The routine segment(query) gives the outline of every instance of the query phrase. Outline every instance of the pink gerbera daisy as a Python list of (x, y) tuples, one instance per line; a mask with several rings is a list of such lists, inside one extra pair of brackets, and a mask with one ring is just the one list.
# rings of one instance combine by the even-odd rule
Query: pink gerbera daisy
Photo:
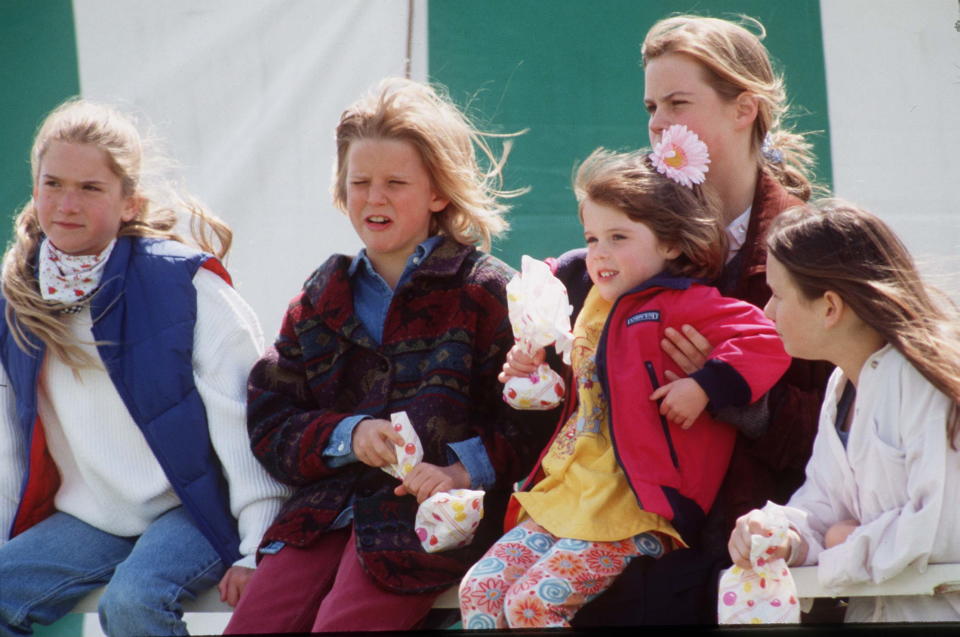
[(680, 184), (688, 187), (703, 183), (710, 161), (707, 146), (696, 134), (680, 124), (673, 124), (663, 132), (660, 142), (655, 145), (653, 151), (649, 157), (657, 171)]

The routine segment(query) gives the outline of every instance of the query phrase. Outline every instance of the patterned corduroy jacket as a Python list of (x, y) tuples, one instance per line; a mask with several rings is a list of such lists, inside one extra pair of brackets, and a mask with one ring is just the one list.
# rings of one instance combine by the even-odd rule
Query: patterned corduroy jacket
[[(506, 264), (473, 248), (445, 238), (395, 293), (385, 321), (381, 345), (372, 340), (354, 313), (348, 269), (353, 258), (336, 254), (315, 271), (289, 306), (277, 340), (250, 373), (248, 421), (254, 452), (273, 477), (298, 488), (264, 537), (264, 543), (277, 540), (299, 546), (310, 545), (348, 506), (353, 508), (357, 547), (364, 569), (381, 587), (394, 592), (425, 592), (451, 586), (500, 534), (503, 511), (512, 483), (526, 474), (549, 435), (553, 415), (516, 412), (503, 403), (497, 375), (514, 340), (508, 317), (505, 286), (514, 273)], [(447, 444), (479, 436), (498, 478), (495, 486), (486, 490), (484, 519), (471, 546), (430, 555), (423, 551), (413, 528), (417, 504), (413, 496), (396, 497), (392, 492), (398, 481), (383, 471), (357, 462), (331, 469), (322, 453), (336, 425), (346, 416), (360, 414), (389, 419), (392, 412), (406, 411), (422, 442), (425, 462), (448, 466), (454, 459)]]

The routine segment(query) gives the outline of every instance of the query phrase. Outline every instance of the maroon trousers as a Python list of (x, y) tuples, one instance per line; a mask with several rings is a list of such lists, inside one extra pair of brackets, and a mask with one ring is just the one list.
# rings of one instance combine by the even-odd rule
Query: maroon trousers
[(253, 577), (248, 583), (226, 629), (225, 634), (304, 632), (391, 631), (415, 629), (422, 621), (441, 592), (408, 595), (391, 593), (380, 588), (363, 570), (356, 552), (356, 538), (351, 527), (328, 532), (313, 546), (303, 548), (287, 545), (274, 555), (264, 555)]

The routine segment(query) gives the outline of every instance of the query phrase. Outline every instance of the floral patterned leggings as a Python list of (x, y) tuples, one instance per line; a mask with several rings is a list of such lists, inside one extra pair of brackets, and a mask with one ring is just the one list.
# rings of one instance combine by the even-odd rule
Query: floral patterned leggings
[(595, 542), (556, 537), (528, 518), (497, 541), (479, 562), (473, 565), (461, 581), (459, 595), (463, 629), (566, 627), (578, 610), (608, 588), (634, 557), (642, 555), (658, 558), (665, 553), (664, 545), (656, 533), (642, 533), (628, 539), (612, 542)]

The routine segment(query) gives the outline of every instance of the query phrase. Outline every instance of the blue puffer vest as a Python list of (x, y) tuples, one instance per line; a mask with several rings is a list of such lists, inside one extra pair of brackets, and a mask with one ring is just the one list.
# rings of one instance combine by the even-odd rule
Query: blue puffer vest
[[(92, 331), (104, 366), (131, 416), (143, 434), (186, 510), (228, 567), (239, 558), (239, 538), (235, 519), (230, 513), (227, 485), (209, 437), (205, 408), (194, 383), (192, 363), (194, 328), (197, 316), (196, 293), (192, 279), (201, 265), (229, 280), (229, 276), (215, 258), (171, 240), (120, 237), (105, 267), (101, 287), (91, 300)], [(25, 435), (29, 457), (18, 513), (11, 535), (40, 520), (34, 509), (49, 505), (53, 494), (43, 488), (30, 483), (38, 476), (50, 476), (49, 467), (38, 467), (45, 457), (42, 431), (37, 436), (37, 382), (44, 353), (42, 342), (30, 335), (39, 348), (26, 354), (17, 345), (5, 321), (0, 320), (0, 356), (16, 395), (17, 420)], [(5, 309), (6, 301), (0, 297), (0, 309)]]

